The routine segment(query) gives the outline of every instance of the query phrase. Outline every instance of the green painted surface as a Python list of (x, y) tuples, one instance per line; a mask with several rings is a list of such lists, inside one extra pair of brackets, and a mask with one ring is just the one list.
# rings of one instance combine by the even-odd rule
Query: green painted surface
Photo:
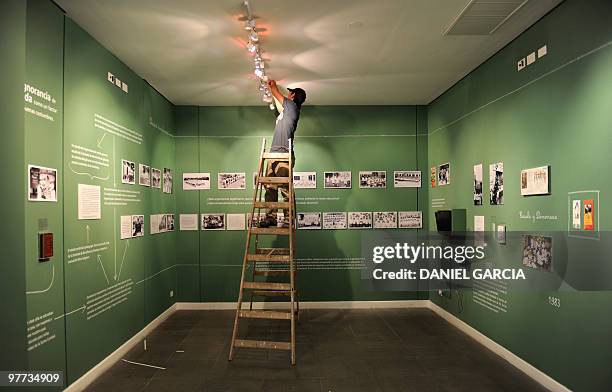
[[(508, 312), (495, 313), (475, 303), (472, 291), (466, 291), (461, 302), (454, 291), (450, 300), (431, 295), (436, 302), (517, 355), (573, 390), (588, 391), (609, 390), (612, 383), (608, 372), (612, 361), (612, 319), (607, 311), (612, 303), (610, 291), (593, 291), (611, 284), (612, 268), (609, 258), (610, 250), (604, 231), (609, 231), (612, 215), (607, 207), (612, 188), (602, 170), (609, 165), (612, 120), (609, 109), (612, 101), (612, 27), (609, 22), (612, 6), (609, 1), (567, 1), (561, 5), (429, 106), (429, 165), (451, 162), (451, 184), (430, 190), (430, 199), (445, 199), (444, 209), (467, 208), (467, 227), (473, 229), (473, 215), (484, 215), (486, 230), (491, 230), (491, 223), (507, 225), (508, 245), (493, 245), (487, 250), (508, 267), (521, 267), (522, 243), (511, 233), (522, 232), (533, 233), (546, 232), (553, 236), (553, 273), (526, 269), (529, 280), (538, 282), (540, 292), (527, 292), (512, 283), (507, 296)], [(600, 190), (600, 201), (596, 208), (599, 214), (603, 241), (566, 237), (569, 216), (568, 193), (583, 190)], [(551, 196), (520, 196), (520, 170), (545, 165), (551, 165)], [(489, 163), (504, 162), (504, 205), (492, 206), (488, 203)], [(472, 169), (478, 162), (483, 164), (484, 206), (474, 206), (472, 200)], [(547, 43), (548, 54), (519, 73), (516, 69), (516, 61)], [(557, 219), (521, 219), (520, 214), (535, 216), (538, 212)], [(561, 300), (560, 308), (549, 305), (549, 295)], [(432, 207), (429, 217), (430, 224), (434, 224)]]

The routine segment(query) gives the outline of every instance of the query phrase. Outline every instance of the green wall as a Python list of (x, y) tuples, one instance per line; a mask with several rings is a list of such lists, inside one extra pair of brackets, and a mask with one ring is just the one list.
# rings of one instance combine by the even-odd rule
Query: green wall
[[(553, 237), (553, 272), (524, 269), (529, 280), (537, 283), (538, 290), (525, 290), (511, 283), (507, 292), (507, 312), (494, 312), (474, 302), (473, 292), (467, 289), (462, 297), (451, 291), (451, 299), (432, 294), (433, 300), (517, 355), (573, 390), (608, 390), (611, 383), (609, 371), (612, 360), (612, 318), (607, 310), (612, 304), (612, 296), (608, 290), (612, 281), (608, 232), (612, 215), (606, 203), (610, 198), (612, 187), (605, 170), (610, 160), (612, 118), (609, 113), (612, 95), (612, 26), (609, 21), (612, 5), (609, 1), (586, 1), (567, 0), (506, 47), (429, 105), (429, 166), (451, 162), (451, 184), (430, 190), (431, 204), (436, 205), (444, 198), (443, 206), (430, 209), (429, 222), (434, 225), (433, 212), (438, 209), (467, 208), (468, 228), (473, 229), (473, 215), (484, 215), (486, 230), (491, 230), (491, 223), (505, 224), (508, 232), (507, 245), (498, 245), (490, 240), (488, 252), (503, 266), (520, 268), (522, 254), (521, 233), (543, 233)], [(585, 190), (600, 190), (600, 200), (598, 204), (601, 240), (567, 236), (570, 193)], [(521, 170), (546, 165), (551, 166), (551, 195), (522, 197), (520, 193), (519, 175)], [(488, 165), (500, 161), (504, 163), (504, 205), (493, 206), (488, 203)], [(473, 165), (483, 163), (484, 206), (474, 206), (472, 198)], [(544, 44), (548, 46), (548, 54), (521, 71), (517, 71), (517, 61)], [(555, 219), (521, 219), (519, 215), (538, 214)], [(549, 304), (550, 296), (560, 299), (560, 308)], [(591, 198), (594, 194), (589, 192), (582, 199)]]
[[(296, 171), (316, 171), (318, 189), (296, 189), (298, 211), (313, 212), (342, 211), (410, 211), (426, 209), (427, 188), (393, 188), (393, 170), (425, 170), (426, 156), (426, 112), (424, 107), (406, 106), (338, 106), (328, 107), (304, 106), (296, 136)], [(252, 173), (257, 169), (259, 150), (264, 136), (270, 144), (275, 114), (265, 107), (211, 107), (191, 108), (179, 108), (176, 144), (178, 172), (211, 172), (211, 190), (177, 192), (178, 213), (248, 213), (252, 198)], [(361, 282), (361, 272), (353, 266), (361, 257), (361, 232), (353, 230), (297, 231), (297, 261), (304, 267), (299, 274), (300, 299), (305, 301), (418, 299), (419, 293), (402, 292), (390, 293), (368, 291)], [(181, 232), (179, 238), (179, 263), (184, 265), (179, 270), (180, 298), (210, 302), (236, 301), (244, 249), (245, 231), (202, 232)], [(353, 188), (338, 190), (323, 189), (323, 171), (348, 170), (353, 171)], [(357, 179), (359, 170), (387, 170), (387, 189), (359, 189)], [(218, 190), (216, 184), (218, 172), (247, 172), (247, 190)], [(307, 267), (319, 258), (336, 268)]]

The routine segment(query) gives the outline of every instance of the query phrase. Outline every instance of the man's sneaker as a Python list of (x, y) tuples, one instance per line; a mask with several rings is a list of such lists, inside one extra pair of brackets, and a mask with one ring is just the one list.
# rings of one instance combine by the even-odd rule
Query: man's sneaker
[(272, 227), (276, 227), (277, 225), (277, 220), (273, 218), (269, 217), (266, 217), (265, 219), (260, 222), (259, 223), (259, 227), (262, 228), (266, 228), (272, 226)]

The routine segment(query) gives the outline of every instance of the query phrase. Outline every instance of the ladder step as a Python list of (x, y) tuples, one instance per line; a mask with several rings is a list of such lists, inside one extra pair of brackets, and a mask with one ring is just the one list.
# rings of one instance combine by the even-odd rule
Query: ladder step
[(291, 290), (291, 284), (289, 283), (262, 282), (244, 282), (243, 287), (246, 289), (270, 290), (277, 290), (286, 291)]
[(235, 347), (250, 348), (268, 349), (285, 350), (291, 350), (291, 346), (290, 342), (285, 342), (263, 341), (253, 340), (235, 339)]
[(247, 257), (247, 261), (254, 262), (289, 262), (290, 260), (290, 255), (278, 255), (258, 254), (248, 254)]
[(264, 254), (283, 255), (289, 255), (290, 249), (288, 248), (260, 248), (256, 249), (256, 254)]
[(242, 318), (270, 319), (289, 320), (291, 319), (291, 312), (274, 311), (254, 310), (241, 310), (238, 315)]
[(290, 157), (290, 153), (281, 153), (267, 152), (263, 154), (263, 159), (277, 160), (282, 161), (288, 161)]
[(255, 291), (251, 291), (254, 296), (289, 296), (291, 295), (291, 291), (274, 291), (259, 290)]
[[(253, 272), (258, 276), (267, 276), (272, 277), (285, 276), (289, 275), (289, 270), (257, 270), (257, 269)], [(294, 271), (295, 275), (296, 271)]]
[(289, 177), (258, 177), (258, 183), (265, 184), (288, 184), (289, 182)]
[(258, 201), (254, 203), (254, 207), (257, 208), (262, 208), (281, 209), (289, 209), (291, 203), (287, 202), (262, 202)]
[(288, 235), (290, 234), (290, 230), (287, 226), (287, 228), (283, 227), (279, 227), (259, 228), (254, 227), (250, 229), (252, 234), (265, 235)]

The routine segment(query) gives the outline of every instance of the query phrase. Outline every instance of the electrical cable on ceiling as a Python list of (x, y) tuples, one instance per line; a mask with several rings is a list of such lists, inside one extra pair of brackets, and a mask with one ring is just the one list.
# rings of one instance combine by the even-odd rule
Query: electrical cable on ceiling
[(245, 19), (244, 29), (247, 31), (247, 41), (246, 48), (248, 52), (252, 57), (254, 65), (254, 75), (259, 78), (259, 89), (263, 94), (262, 100), (267, 103), (268, 103), (271, 110), (275, 109), (271, 92), (267, 84), (268, 78), (265, 71), (265, 63), (261, 55), (261, 51), (260, 38), (258, 33), (255, 19), (251, 11), (249, 0), (244, 0), (245, 11), (246, 15), (240, 19)]

